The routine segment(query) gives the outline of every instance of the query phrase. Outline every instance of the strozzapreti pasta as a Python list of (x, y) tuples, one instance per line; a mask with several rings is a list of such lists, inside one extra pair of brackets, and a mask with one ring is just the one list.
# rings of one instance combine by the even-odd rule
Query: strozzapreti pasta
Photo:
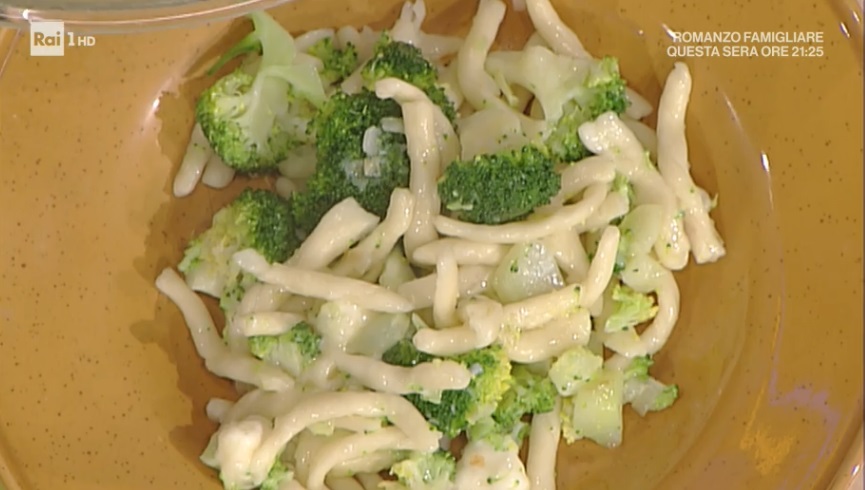
[[(246, 53), (240, 64), (201, 95), (189, 147), (173, 184), (177, 198), (193, 193), (198, 182), (222, 189), (238, 174), (271, 178), (274, 191), (248, 190), (214, 216), (212, 226), (188, 245), (182, 263), (159, 274), (155, 286), (180, 309), (199, 355), (211, 373), (237, 382), (237, 400), (212, 399), (206, 415), (220, 425), (200, 457), (230, 490), (466, 489), (555, 490), (557, 447), (583, 438), (611, 448), (622, 443), (622, 412), (627, 405), (642, 415), (672, 406), (679, 389), (650, 375), (651, 358), (664, 347), (678, 322), (680, 293), (673, 271), (722, 259), (727, 250), (710, 214), (716, 202), (692, 179), (684, 124), (693, 81), (686, 65), (676, 62), (666, 81), (657, 109), (657, 132), (645, 120), (653, 106), (620, 78), (616, 58), (593, 56), (546, 0), (526, 0), (523, 5), (536, 30), (521, 50), (492, 50), (508, 7), (502, 0), (481, 0), (466, 39), (424, 33), (425, 5), (407, 2), (395, 24), (384, 32), (336, 26), (292, 37), (264, 12), (251, 14), (255, 30), (215, 66)], [(220, 331), (198, 292), (218, 298), (226, 321)], [(467, 438), (459, 460), (449, 450), (457, 437)], [(525, 462), (518, 456), (522, 443), (529, 444)]]

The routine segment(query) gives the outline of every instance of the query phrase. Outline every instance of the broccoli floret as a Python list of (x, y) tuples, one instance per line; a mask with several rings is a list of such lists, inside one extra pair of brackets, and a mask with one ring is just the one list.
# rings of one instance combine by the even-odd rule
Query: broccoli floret
[(490, 154), (479, 155), (468, 161), (456, 161), (448, 166), (438, 183), (438, 192), (444, 209), (463, 221), (481, 224), (499, 224), (517, 220), (526, 216), (539, 206), (549, 203), (552, 197), (559, 191), (561, 184), (560, 178), (554, 169), (554, 161), (544, 150), (532, 145), (528, 145), (519, 149)]
[(586, 348), (580, 346), (567, 351), (557, 358), (550, 368), (549, 376), (555, 386), (558, 393), (563, 396), (570, 396), (575, 394), (578, 389), (590, 380), (602, 369), (603, 357), (596, 355)]
[(516, 364), (513, 368), (508, 390), (504, 395), (492, 416), (496, 423), (505, 428), (515, 427), (524, 415), (531, 414), (545, 413), (553, 410), (557, 394), (555, 386), (548, 377), (534, 373), (525, 366)]
[(612, 224), (619, 226), (620, 232), (620, 239), (618, 243), (615, 261), (613, 269), (614, 274), (619, 274), (625, 270), (627, 262), (629, 258), (633, 231), (630, 227), (621, 226), (623, 219), (617, 222), (613, 221)]
[(624, 386), (624, 396), (623, 401), (630, 404), (631, 406), (639, 415), (644, 416), (651, 411), (659, 411), (669, 408), (677, 400), (679, 393), (678, 385), (667, 385), (650, 376), (646, 376), (643, 378), (634, 378), (626, 380)]
[(628, 106), (625, 90), (626, 85), (619, 72), (617, 58), (605, 57), (594, 66), (586, 80), (582, 90), (578, 91), (575, 97), (566, 103), (562, 117), (555, 122), (552, 130), (546, 141), (557, 160), (572, 163), (592, 155), (585, 146), (578, 135), (578, 127), (587, 121), (592, 121), (602, 114), (611, 111), (621, 115)]
[(338, 49), (333, 43), (332, 38), (326, 37), (314, 44), (309, 50), (310, 54), (322, 60), (324, 68), (321, 74), (323, 80), (328, 84), (334, 84), (340, 82), (351, 74), (358, 67), (358, 54), (354, 45), (348, 43), (344, 49)]
[(232, 259), (233, 253), (250, 248), (255, 250), (271, 263), (285, 261), (293, 250), (300, 245), (294, 230), (289, 203), (270, 191), (246, 189), (231, 203), (218, 211), (213, 217), (211, 227), (190, 242), (178, 267), (192, 289), (219, 298), (224, 309), (230, 308), (254, 280), (251, 276), (242, 272)]
[(233, 59), (240, 56), (254, 53), (261, 54), (261, 43), (258, 31), (252, 31), (223, 54), (207, 72), (207, 76), (213, 76), (224, 66)]
[(453, 456), (448, 452), (440, 450), (432, 453), (412, 453), (409, 458), (394, 464), (390, 469), (390, 474), (397, 478), (402, 487), (413, 490), (449, 490), (453, 485), (456, 467), (456, 462)]
[(664, 387), (658, 395), (654, 397), (653, 401), (649, 406), (651, 411), (659, 411), (670, 407), (678, 399), (679, 391), (677, 385), (669, 385)]
[(272, 18), (263, 11), (250, 14), (255, 30), (251, 39), (246, 39), (240, 50), (254, 50), (254, 40), (260, 43), (262, 55), (260, 64), (254, 74), (238, 69), (222, 78), (201, 94), (195, 109), (196, 119), (216, 154), (229, 166), (240, 172), (251, 173), (273, 171), (291, 148), (311, 141), (307, 126), (317, 106), (325, 101), (324, 87), (316, 69), (312, 65), (294, 63), (296, 52), (292, 36)]
[(288, 466), (278, 459), (269, 472), (265, 480), (258, 489), (263, 490), (278, 490), (281, 488), (282, 484), (294, 478), (294, 471)]
[(627, 108), (628, 102), (625, 92), (625, 82), (620, 76), (617, 58), (607, 57), (600, 60), (579, 59), (557, 54), (545, 47), (536, 46), (517, 52), (499, 52), (488, 59), (487, 68), (507, 95), (513, 86), (524, 86), (532, 92), (543, 111), (548, 133), (546, 141), (557, 161), (572, 163), (590, 155), (578, 135), (578, 129), (583, 123), (593, 120), (605, 112), (612, 111), (620, 114)]
[[(510, 386), (511, 363), (503, 349), (497, 345), (446, 358), (461, 363), (474, 375), (469, 385), (465, 390), (444, 390), (438, 403), (428, 400), (417, 394), (404, 395), (423, 414), (427, 421), (448, 437), (454, 437), (474, 422), (493, 413), (496, 407)], [(404, 339), (383, 354), (382, 360), (390, 364), (409, 367), (425, 362), (431, 362), (435, 357), (418, 351), (409, 339)]]
[(649, 370), (654, 362), (650, 355), (642, 356), (635, 357), (624, 371), (625, 380), (627, 381), (633, 379), (643, 381), (649, 378)]
[(639, 293), (628, 287), (618, 283), (613, 289), (612, 294), (613, 307), (612, 312), (604, 324), (604, 331), (610, 333), (622, 331), (654, 318), (658, 311), (658, 308), (653, 297), (647, 294)]
[(320, 352), (321, 337), (307, 322), (300, 322), (284, 334), (272, 336), (253, 336), (248, 339), (250, 351), (255, 357), (264, 360), (280, 367), (296, 378), (316, 359)]
[(432, 361), (435, 357), (429, 354), (419, 351), (414, 345), (410, 339), (402, 339), (383, 354), (382, 359), (385, 363), (398, 366), (407, 367), (413, 367), (419, 364)]
[(604, 368), (580, 387), (573, 396), (563, 398), (561, 415), (562, 425), (562, 434), (568, 445), (579, 439), (588, 438), (603, 446), (611, 448), (620, 445), (622, 436), (622, 406), (624, 399), (623, 376), (621, 372)]
[(439, 106), (452, 123), (456, 118), (456, 111), (453, 105), (446, 95), (444, 89), (437, 84), (438, 73), (436, 69), (423, 55), (421, 50), (415, 46), (405, 42), (392, 40), (387, 33), (383, 33), (376, 45), (372, 56), (362, 69), (362, 76), (368, 88), (372, 88), (376, 81), (387, 78), (397, 78), (413, 85), (424, 91), (433, 103)]
[(628, 404), (643, 417), (648, 411), (659, 411), (670, 407), (677, 400), (679, 391), (677, 385), (667, 385), (657, 380), (648, 373), (654, 361), (650, 355), (635, 357), (623, 371), (624, 383), (623, 402)]
[(628, 201), (629, 205), (632, 207), (635, 197), (633, 186), (625, 175), (618, 173), (617, 172), (611, 186), (611, 191), (622, 194)]
[[(408, 186), (410, 165), (404, 134), (384, 131), (381, 127), (383, 118), (401, 118), (400, 106), (391, 99), (380, 99), (372, 92), (364, 89), (355, 94), (338, 93), (331, 98), (314, 119), (317, 151), (317, 164), (315, 173), (307, 182), (306, 192), (295, 195), (293, 202), (294, 218), (299, 231), (304, 234), (311, 232), (325, 213), (335, 204), (352, 196), (364, 209), (381, 217), (386, 216), (391, 194), (395, 188)], [(363, 145), (365, 138), (374, 142), (372, 147)]]
[(466, 433), (468, 441), (473, 442), (483, 442), (489, 445), (497, 451), (517, 450), (525, 438), (529, 434), (530, 428), (529, 424), (523, 422), (518, 419), (513, 425), (504, 425), (497, 422), (492, 417), (485, 417), (468, 427)]

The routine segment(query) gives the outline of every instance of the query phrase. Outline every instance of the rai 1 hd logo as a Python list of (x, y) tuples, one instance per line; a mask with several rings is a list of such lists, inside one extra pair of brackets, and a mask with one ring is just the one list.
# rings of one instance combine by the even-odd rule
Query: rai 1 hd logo
[(64, 56), (66, 47), (89, 47), (95, 45), (95, 37), (87, 35), (76, 35), (75, 33), (66, 31), (64, 23), (59, 21), (32, 21), (30, 24), (30, 55), (43, 57), (52, 56)]

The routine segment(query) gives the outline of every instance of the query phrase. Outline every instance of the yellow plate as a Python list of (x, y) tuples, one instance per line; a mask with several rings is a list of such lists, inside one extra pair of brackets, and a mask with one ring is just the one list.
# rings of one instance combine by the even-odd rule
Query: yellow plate
[[(647, 2), (640, 0), (560, 2), (556, 6), (594, 54), (620, 55), (623, 74), (654, 102), (674, 59), (668, 56), (671, 32), (777, 31), (822, 33), (821, 54), (810, 57), (688, 57), (695, 87), (687, 125), (695, 179), (721, 197), (716, 216), (730, 254), (718, 264), (691, 268), (679, 276), (683, 302), (680, 324), (657, 363), (659, 377), (680, 384), (682, 396), (673, 409), (641, 419), (628, 411), (624, 446), (611, 451), (582, 442), (559, 452), (559, 488), (672, 489), (767, 489), (826, 488), (833, 480), (846, 485), (856, 461), (861, 462), (861, 445), (854, 445), (862, 416), (862, 117), (861, 12), (843, 4), (802, 0), (787, 2)], [(181, 201), (170, 197), (171, 181), (190, 133), (193, 97), (207, 84), (201, 69), (246, 27), (234, 22), (156, 33), (96, 37), (94, 46), (66, 48), (65, 57), (30, 57), (27, 39), (6, 30), (0, 39), (3, 67), (0, 83), (0, 395), (0, 478), (10, 490), (218, 489), (217, 479), (197, 459), (214, 427), (204, 416), (204, 405), (211, 396), (231, 396), (231, 387), (203, 370), (178, 311), (152, 287), (158, 270), (178, 262), (185, 240), (205, 227), (215, 209), (238, 192), (242, 181), (219, 193), (202, 188)], [(348, 22), (384, 25), (394, 19), (401, 3), (395, 0), (364, 2), (301, 0), (273, 12), (293, 31)], [(474, 2), (429, 1), (432, 30), (464, 32), (474, 9)], [(509, 14), (501, 41), (507, 46), (523, 39), (530, 24), (524, 16)]]

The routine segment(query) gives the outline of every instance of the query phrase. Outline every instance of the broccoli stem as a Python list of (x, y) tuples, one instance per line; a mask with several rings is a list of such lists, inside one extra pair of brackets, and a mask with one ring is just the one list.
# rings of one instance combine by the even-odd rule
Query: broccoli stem
[(260, 54), (262, 47), (259, 32), (253, 31), (246, 36), (233, 46), (226, 51), (214, 64), (210, 69), (206, 72), (208, 76), (213, 76), (223, 67), (232, 60), (240, 56), (255, 52)]

